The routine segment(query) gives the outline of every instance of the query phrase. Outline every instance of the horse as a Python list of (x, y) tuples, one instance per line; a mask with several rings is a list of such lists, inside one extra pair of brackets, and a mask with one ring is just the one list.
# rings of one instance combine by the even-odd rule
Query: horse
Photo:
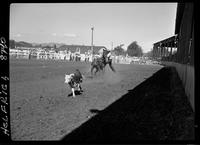
[(106, 64), (105, 63), (102, 58), (94, 58), (91, 64), (91, 75), (93, 75), (93, 71), (95, 68), (95, 76), (97, 72), (104, 71), (104, 68)]
[(95, 67), (96, 70), (94, 74), (96, 75), (96, 73), (102, 71), (104, 74), (105, 70), (105, 67), (108, 63), (110, 67), (113, 72), (116, 72), (113, 66), (112, 65), (112, 59), (107, 59), (106, 61), (106, 57), (102, 56), (103, 57), (95, 58), (94, 58), (91, 64), (92, 68), (91, 66), (91, 75), (93, 75), (93, 71)]

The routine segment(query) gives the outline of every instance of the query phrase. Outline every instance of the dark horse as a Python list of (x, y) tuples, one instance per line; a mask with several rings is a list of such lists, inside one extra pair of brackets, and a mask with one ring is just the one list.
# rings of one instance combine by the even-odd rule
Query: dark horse
[(101, 57), (99, 58), (94, 58), (91, 64), (92, 68), (91, 66), (91, 72), (92, 76), (93, 74), (94, 67), (96, 69), (95, 74), (95, 76), (97, 72), (103, 71), (104, 72), (105, 71), (105, 67), (108, 63), (110, 67), (113, 72), (115, 72), (115, 70), (113, 66), (112, 65), (112, 59), (107, 59), (107, 61), (105, 57)]

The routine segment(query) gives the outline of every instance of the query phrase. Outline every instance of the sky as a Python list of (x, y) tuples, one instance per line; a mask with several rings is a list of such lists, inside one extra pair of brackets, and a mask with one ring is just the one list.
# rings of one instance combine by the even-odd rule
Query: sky
[(14, 3), (10, 5), (10, 39), (14, 39), (16, 41), (24, 41), (34, 43), (47, 43), (52, 42), (70, 44), (91, 45), (92, 36), (92, 32), (91, 28), (94, 27), (93, 36), (93, 44), (96, 46), (104, 46), (110, 49), (124, 43), (123, 47), (126, 51), (128, 45), (135, 41), (141, 46), (144, 52), (150, 51), (153, 47), (153, 43), (165, 39), (174, 35), (177, 3), (171, 3), (166, 3)]

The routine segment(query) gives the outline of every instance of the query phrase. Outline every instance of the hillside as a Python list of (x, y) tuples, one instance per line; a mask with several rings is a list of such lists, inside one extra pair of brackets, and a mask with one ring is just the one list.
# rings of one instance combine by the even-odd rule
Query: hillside
[[(13, 49), (16, 47), (14, 46), (19, 47), (26, 47), (30, 48), (37, 47), (35, 48), (39, 47), (38, 48), (40, 47), (46, 50), (48, 50), (52, 48), (55, 50), (55, 46), (56, 46), (56, 50), (59, 51), (70, 50), (71, 52), (75, 52), (77, 48), (80, 48), (80, 50), (82, 53), (87, 52), (90, 48), (91, 50), (91, 46), (85, 45), (69, 45), (62, 43), (52, 43), (54, 42), (46, 43), (32, 43), (21, 41), (18, 42), (14, 40), (10, 40), (9, 43), (11, 48)], [(100, 49), (104, 47), (105, 46), (94, 46), (94, 53), (97, 53)]]

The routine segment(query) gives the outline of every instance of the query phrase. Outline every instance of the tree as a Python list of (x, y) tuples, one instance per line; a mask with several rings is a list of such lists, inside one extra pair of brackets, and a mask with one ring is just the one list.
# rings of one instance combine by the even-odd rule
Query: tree
[(151, 49), (151, 50), (144, 54), (144, 56), (149, 57), (153, 57), (153, 49)]
[(135, 56), (139, 57), (143, 55), (143, 52), (141, 46), (140, 47), (137, 43), (137, 41), (132, 42), (128, 47), (127, 50), (127, 54), (130, 56)]
[(56, 53), (58, 53), (58, 48), (57, 48), (55, 43), (53, 47)]
[(113, 51), (114, 51), (115, 55), (119, 56), (120, 55), (125, 55), (126, 52), (125, 51), (122, 47), (124, 45), (120, 45), (116, 47), (115, 47)]

